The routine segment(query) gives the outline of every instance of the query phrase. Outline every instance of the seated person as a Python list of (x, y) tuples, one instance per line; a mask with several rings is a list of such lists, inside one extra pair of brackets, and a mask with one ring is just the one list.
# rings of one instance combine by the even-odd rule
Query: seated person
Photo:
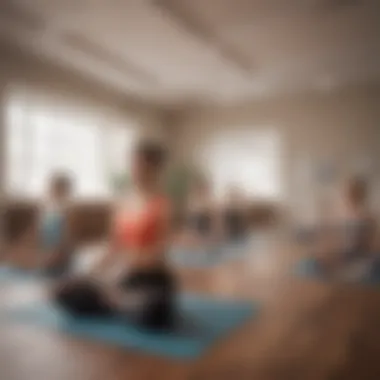
[(133, 160), (132, 190), (127, 193), (115, 210), (114, 220), (108, 254), (101, 261), (88, 278), (73, 279), (61, 284), (53, 291), (53, 297), (58, 304), (72, 315), (80, 316), (117, 314), (144, 328), (161, 329), (171, 328), (174, 318), (175, 279), (168, 267), (165, 256), (171, 232), (170, 209), (168, 200), (163, 196), (159, 185), (164, 167), (165, 153), (162, 147), (155, 142), (149, 141), (142, 141), (135, 150)]
[(375, 242), (377, 231), (376, 222), (368, 204), (368, 193), (367, 184), (365, 180), (358, 178), (351, 178), (345, 185), (343, 190), (341, 207), (334, 219), (333, 227), (331, 227), (329, 232), (324, 235), (318, 245), (317, 250), (322, 251), (320, 259), (322, 266), (328, 269), (338, 269), (344, 264), (363, 259), (370, 259), (376, 251)]
[(38, 236), (39, 242), (42, 252), (42, 260), (40, 261), (41, 269), (51, 274), (63, 274), (70, 269), (71, 261), (71, 256), (73, 249), (70, 237), (68, 218), (68, 209), (72, 192), (72, 183), (69, 177), (64, 174), (56, 173), (50, 178), (47, 199), (43, 205), (39, 216), (38, 229)]
[(226, 200), (224, 204), (221, 209), (220, 216), (223, 235), (226, 240), (230, 242), (236, 242), (241, 240), (247, 237), (249, 227), (248, 208), (242, 193), (237, 187), (231, 187), (228, 192)]
[(204, 183), (193, 187), (192, 191), (188, 199), (184, 228), (180, 238), (179, 244), (186, 246), (198, 246), (212, 242), (215, 235), (216, 220), (213, 202), (212, 202), (208, 185)]
[(31, 226), (26, 229), (17, 240), (17, 244), (14, 243), (7, 248), (9, 255), (25, 256), (25, 251), (33, 250), (27, 254), (29, 258), (33, 258), (35, 267), (37, 260), (37, 267), (48, 274), (55, 275), (63, 275), (70, 269), (71, 263), (71, 256), (73, 249), (69, 231), (68, 212), (72, 190), (72, 184), (70, 178), (64, 174), (60, 173), (56, 173), (49, 179), (47, 196), (43, 204), (38, 207), (37, 223), (31, 223)]

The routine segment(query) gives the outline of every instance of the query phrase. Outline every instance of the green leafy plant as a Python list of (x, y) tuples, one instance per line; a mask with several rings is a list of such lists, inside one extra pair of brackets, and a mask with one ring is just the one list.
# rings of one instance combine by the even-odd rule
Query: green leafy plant
[(171, 168), (168, 172), (165, 183), (166, 192), (171, 199), (178, 208), (182, 208), (184, 205), (192, 185), (199, 180), (200, 176), (199, 172), (195, 168), (188, 166), (183, 165), (179, 165)]
[(113, 189), (116, 193), (119, 193), (126, 190), (130, 185), (131, 183), (131, 178), (129, 173), (118, 173), (120, 174), (115, 174), (111, 176), (111, 185)]
[[(185, 203), (192, 185), (200, 182), (204, 180), (203, 175), (194, 167), (183, 165), (177, 165), (170, 168), (167, 172), (164, 181), (164, 186), (166, 194), (170, 197), (177, 209), (182, 209)], [(131, 184), (131, 177), (129, 173), (119, 173), (111, 176), (111, 185), (115, 193), (120, 193), (126, 191)]]

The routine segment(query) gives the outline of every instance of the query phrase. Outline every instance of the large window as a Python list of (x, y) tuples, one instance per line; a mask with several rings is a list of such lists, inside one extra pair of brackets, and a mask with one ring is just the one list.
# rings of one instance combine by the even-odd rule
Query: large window
[(262, 130), (221, 132), (206, 143), (207, 146), (203, 154), (203, 162), (207, 163), (208, 170), (218, 195), (223, 195), (230, 186), (238, 186), (249, 196), (270, 200), (279, 198), (282, 194), (281, 142), (279, 134), (275, 130), (269, 129)]
[(15, 93), (8, 97), (6, 139), (7, 139), (6, 186), (7, 192), (17, 196), (38, 197), (44, 193), (47, 180), (52, 173), (57, 171), (69, 173), (75, 181), (76, 194), (80, 196), (93, 197), (101, 197), (108, 196), (112, 193), (113, 187), (112, 178), (123, 173), (126, 169), (128, 153), (133, 143), (135, 135), (135, 125), (116, 116), (111, 112), (69, 102), (63, 99), (47, 99), (31, 93)]

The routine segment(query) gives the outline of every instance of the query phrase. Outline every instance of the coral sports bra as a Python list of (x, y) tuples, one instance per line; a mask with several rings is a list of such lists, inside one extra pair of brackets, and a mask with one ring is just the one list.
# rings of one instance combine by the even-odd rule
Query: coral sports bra
[(166, 198), (159, 196), (148, 202), (144, 210), (136, 212), (127, 210), (121, 214), (116, 219), (116, 240), (117, 246), (121, 249), (139, 249), (149, 247), (155, 244), (161, 237), (161, 227), (168, 210), (169, 204)]

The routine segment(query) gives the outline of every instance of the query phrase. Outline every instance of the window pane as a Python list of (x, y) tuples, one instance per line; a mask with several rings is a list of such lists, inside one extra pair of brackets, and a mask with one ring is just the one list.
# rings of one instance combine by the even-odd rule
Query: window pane
[(217, 195), (223, 195), (227, 188), (232, 185), (241, 187), (247, 193), (253, 196), (267, 198), (276, 198), (281, 196), (281, 177), (280, 140), (278, 135), (270, 130), (257, 132), (235, 132), (217, 136), (206, 147), (207, 151), (204, 156), (207, 163), (209, 172), (213, 181)]
[(96, 109), (88, 108), (61, 102), (55, 104), (51, 101), (41, 101), (42, 98), (29, 94), (22, 97), (10, 97), (8, 105), (7, 134), (7, 188), (9, 192), (27, 196), (40, 196), (44, 193), (49, 176), (55, 171), (69, 172), (75, 182), (76, 194), (84, 196), (103, 196), (111, 194), (112, 187), (111, 176), (115, 174), (124, 173), (126, 169), (128, 152), (131, 148), (133, 134), (121, 120), (110, 121), (108, 117), (97, 113)]

